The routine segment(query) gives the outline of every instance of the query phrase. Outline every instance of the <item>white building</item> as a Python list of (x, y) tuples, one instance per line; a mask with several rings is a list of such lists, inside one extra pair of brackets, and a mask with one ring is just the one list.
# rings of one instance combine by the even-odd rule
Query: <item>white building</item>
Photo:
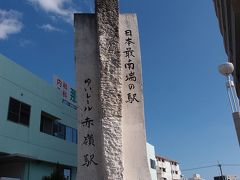
[(155, 150), (154, 146), (148, 143), (147, 144), (147, 155), (149, 168), (151, 176), (151, 180), (157, 180), (157, 177), (156, 164)]
[(201, 176), (199, 175), (201, 174), (193, 174), (193, 177), (192, 178), (188, 178), (188, 180), (203, 180)]
[(157, 163), (156, 167), (157, 171), (157, 180), (180, 180), (181, 178), (181, 173), (178, 162), (176, 161), (165, 158), (164, 157), (156, 156)]

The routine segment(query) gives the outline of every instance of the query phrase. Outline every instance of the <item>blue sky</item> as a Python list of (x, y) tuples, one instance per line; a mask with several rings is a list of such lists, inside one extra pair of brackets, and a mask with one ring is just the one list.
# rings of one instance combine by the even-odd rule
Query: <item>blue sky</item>
[[(157, 154), (179, 161), (182, 170), (196, 167), (212, 165), (218, 161), (223, 164), (240, 164), (239, 148), (224, 85), (225, 79), (217, 71), (217, 66), (227, 60), (212, 0), (195, 1), (191, 0), (153, 0), (149, 1), (143, 0), (120, 0), (121, 13), (137, 13), (138, 17), (141, 44), (144, 88), (146, 127), (148, 141), (155, 146)], [(75, 86), (74, 57), (74, 39), (71, 12), (93, 12), (93, 1), (85, 0), (0, 0), (0, 53), (6, 56), (48, 82), (52, 84), (52, 75), (57, 74), (71, 84)], [(183, 172), (186, 177), (190, 177), (194, 173), (200, 173), (203, 178), (209, 180), (220, 173), (217, 167)], [(223, 166), (223, 172), (240, 176), (240, 167)]]

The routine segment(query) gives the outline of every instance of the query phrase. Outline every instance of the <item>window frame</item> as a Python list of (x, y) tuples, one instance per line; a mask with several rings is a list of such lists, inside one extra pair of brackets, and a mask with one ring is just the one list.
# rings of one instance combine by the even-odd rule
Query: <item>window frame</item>
[[(24, 126), (29, 127), (30, 123), (31, 115), (31, 105), (28, 104), (24, 102), (18, 100), (12, 97), (10, 97), (9, 100), (8, 112), (7, 116), (7, 120), (15, 123), (20, 124)], [(16, 108), (18, 109), (15, 109)], [(14, 116), (16, 117), (13, 117)]]
[[(41, 111), (40, 124), (40, 132), (46, 134), (53, 136), (71, 143), (77, 144), (78, 133), (76, 129), (66, 125), (59, 122), (59, 118), (56, 117), (44, 111)], [(47, 122), (49, 126), (49, 127), (46, 126)]]

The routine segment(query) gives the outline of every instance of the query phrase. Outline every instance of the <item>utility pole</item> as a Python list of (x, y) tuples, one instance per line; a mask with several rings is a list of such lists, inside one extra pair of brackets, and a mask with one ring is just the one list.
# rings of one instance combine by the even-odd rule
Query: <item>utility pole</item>
[(220, 170), (221, 175), (221, 179), (224, 180), (222, 170), (222, 166), (218, 161), (218, 166)]

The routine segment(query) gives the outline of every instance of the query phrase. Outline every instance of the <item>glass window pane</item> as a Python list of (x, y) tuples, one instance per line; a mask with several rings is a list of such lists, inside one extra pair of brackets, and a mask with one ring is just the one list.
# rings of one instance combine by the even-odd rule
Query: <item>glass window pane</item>
[(19, 118), (19, 115), (14, 113), (9, 112), (8, 115), (8, 120), (12, 121), (17, 123)]
[(75, 129), (73, 129), (73, 137), (72, 142), (77, 144), (77, 130)]
[(19, 117), (20, 113), (19, 115), (20, 109), (20, 102), (12, 98), (11, 97), (9, 103), (8, 116), (8, 120), (10, 120), (14, 122), (18, 122), (19, 121)]
[(28, 127), (29, 123), (29, 118), (30, 120), (29, 114), (20, 114), (20, 119), (19, 123), (24, 124), (22, 125), (27, 125)]
[(40, 131), (44, 133), (58, 137), (59, 135), (59, 123), (55, 120), (59, 118), (57, 118), (54, 116), (53, 116), (50, 114), (43, 111), (41, 113), (41, 118)]
[(62, 139), (65, 139), (65, 125), (59, 123), (58, 130), (58, 136), (56, 136)]
[(25, 125), (29, 125), (30, 115), (31, 107), (29, 105), (22, 103), (20, 107), (21, 108), (20, 111), (20, 123)]
[(71, 180), (71, 170), (69, 169), (64, 169), (64, 176), (65, 180)]
[(65, 125), (64, 125), (60, 123), (55, 121), (53, 127), (53, 135), (59, 138), (64, 139), (65, 139)]
[(53, 136), (54, 136), (58, 137), (59, 129), (59, 124), (56, 122), (54, 122), (53, 125)]
[(19, 101), (15, 99), (10, 97), (9, 104), (8, 116), (8, 120), (25, 125), (29, 126), (30, 116), (31, 106), (29, 106), (29, 105)]
[(43, 121), (44, 128), (43, 126), (43, 132), (51, 135), (53, 134), (53, 121), (47, 119), (43, 119), (44, 123)]
[(65, 137), (66, 135), (66, 141), (71, 142), (72, 142), (72, 136), (73, 132), (72, 134), (72, 128), (71, 128), (67, 126), (66, 128), (66, 132)]
[(14, 113), (18, 114), (20, 109), (20, 102), (12, 98), (10, 98), (9, 107), (9, 111)]
[(154, 160), (150, 159), (151, 168), (154, 169), (156, 169), (156, 165)]

